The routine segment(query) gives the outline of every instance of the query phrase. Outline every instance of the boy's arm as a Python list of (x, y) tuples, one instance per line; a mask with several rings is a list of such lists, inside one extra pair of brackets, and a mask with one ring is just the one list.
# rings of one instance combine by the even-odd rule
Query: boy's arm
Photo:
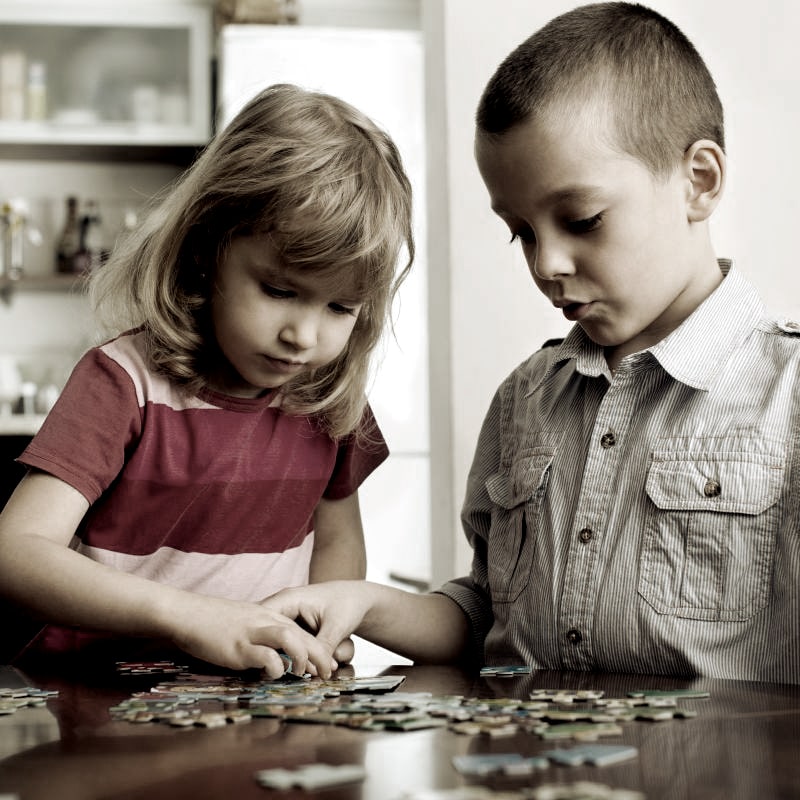
[(231, 668), (263, 667), (273, 678), (283, 673), (283, 663), (274, 649), (283, 648), (300, 668), (309, 660), (323, 677), (329, 675), (333, 665), (327, 649), (291, 621), (256, 604), (230, 601), (198, 595), (122, 572), (94, 561), (68, 546), (89, 505), (83, 495), (66, 483), (46, 473), (31, 472), (22, 480), (0, 515), (0, 592), (14, 602), (27, 608), (47, 622), (97, 629), (123, 635), (165, 638), (198, 658)]
[(357, 490), (347, 497), (336, 500), (321, 500), (315, 512), (314, 523), (314, 546), (310, 562), (309, 583), (315, 583), (340, 579), (363, 579), (366, 575), (366, 551)]
[(380, 584), (363, 581), (335, 581), (328, 583), (284, 590), (263, 601), (264, 605), (292, 619), (302, 620), (308, 628), (317, 632), (317, 637), (331, 653), (344, 638), (355, 634), (418, 663), (445, 663), (455, 661), (464, 656), (469, 644), (469, 631), (466, 617), (454, 601), (441, 594), (415, 594)]

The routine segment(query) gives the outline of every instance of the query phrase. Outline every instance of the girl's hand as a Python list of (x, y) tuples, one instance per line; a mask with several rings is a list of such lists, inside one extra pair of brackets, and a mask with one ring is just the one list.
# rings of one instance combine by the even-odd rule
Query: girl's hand
[(285, 615), (255, 603), (240, 602), (189, 594), (170, 612), (169, 637), (177, 646), (197, 658), (231, 669), (262, 668), (269, 678), (278, 678), (285, 672), (285, 665), (276, 650), (283, 650), (292, 660), (292, 672), (301, 675), (307, 672), (327, 679), (338, 666), (327, 647)]
[(339, 666), (349, 664), (353, 659), (355, 652), (355, 645), (352, 638), (346, 637), (334, 650), (333, 657)]

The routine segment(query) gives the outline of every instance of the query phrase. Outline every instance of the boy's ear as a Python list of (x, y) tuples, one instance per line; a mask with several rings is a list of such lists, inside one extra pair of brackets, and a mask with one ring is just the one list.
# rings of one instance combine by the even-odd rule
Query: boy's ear
[(699, 222), (708, 219), (720, 201), (724, 188), (726, 172), (725, 154), (716, 142), (704, 139), (694, 142), (684, 154), (684, 165), (689, 182), (687, 201), (687, 216), (690, 221)]

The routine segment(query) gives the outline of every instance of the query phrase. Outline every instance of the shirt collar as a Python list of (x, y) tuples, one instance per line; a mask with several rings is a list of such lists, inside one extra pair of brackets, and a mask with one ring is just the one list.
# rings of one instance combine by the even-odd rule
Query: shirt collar
[(764, 308), (756, 290), (734, 267), (730, 259), (720, 259), (719, 264), (725, 278), (717, 288), (674, 332), (648, 350), (673, 378), (697, 389), (708, 390), (732, 354), (752, 332), (753, 328), (764, 315)]
[[(707, 391), (734, 350), (738, 348), (765, 312), (756, 289), (735, 269), (730, 259), (717, 259), (724, 278), (720, 284), (681, 325), (664, 339), (646, 350), (673, 378), (691, 387)], [(576, 371), (588, 377), (611, 376), (602, 347), (593, 342), (579, 326), (575, 325), (561, 344), (553, 349), (548, 367), (530, 393), (534, 392), (565, 361), (574, 359)], [(641, 359), (641, 353), (627, 357)]]

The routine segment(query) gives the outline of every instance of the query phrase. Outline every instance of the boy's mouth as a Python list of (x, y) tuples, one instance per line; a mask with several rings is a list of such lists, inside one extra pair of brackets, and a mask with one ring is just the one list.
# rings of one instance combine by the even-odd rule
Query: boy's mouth
[(573, 322), (582, 319), (588, 312), (591, 307), (592, 303), (571, 302), (561, 306), (564, 317), (568, 320)]

